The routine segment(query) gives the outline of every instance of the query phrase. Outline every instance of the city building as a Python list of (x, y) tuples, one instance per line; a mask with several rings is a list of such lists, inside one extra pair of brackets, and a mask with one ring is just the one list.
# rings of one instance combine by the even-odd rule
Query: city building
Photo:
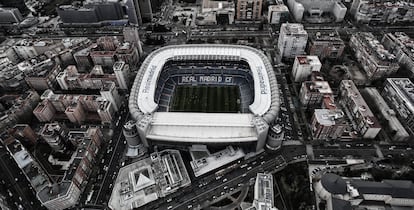
[(68, 90), (89, 89), (99, 90), (103, 87), (105, 83), (112, 82), (118, 85), (119, 83), (116, 74), (108, 74), (101, 72), (94, 71), (100, 66), (95, 66), (90, 73), (79, 73), (75, 65), (69, 65), (66, 69), (58, 74), (56, 78), (57, 82), (62, 90)]
[(73, 102), (66, 108), (65, 113), (70, 122), (77, 124), (82, 124), (85, 120), (86, 117), (85, 112), (80, 102)]
[(319, 31), (315, 33), (310, 33), (309, 36), (308, 53), (311, 55), (315, 55), (319, 57), (319, 59), (323, 60), (327, 58), (330, 59), (336, 59), (341, 58), (345, 47), (345, 43), (344, 42), (340, 37), (337, 31), (328, 31), (322, 30), (324, 31)]
[(36, 90), (41, 91), (48, 89), (55, 89), (56, 85), (56, 77), (59, 73), (61, 70), (60, 65), (49, 59), (36, 65), (32, 67), (31, 71), (27, 72), (26, 75), (25, 79), (28, 85), (32, 88)]
[(248, 21), (261, 20), (262, 14), (262, 0), (237, 0), (236, 7), (236, 19), (239, 20), (244, 21)]
[(232, 24), (234, 23), (235, 15), (235, 3), (232, 1), (227, 1), (223, 0), (219, 1), (211, 0), (203, 0), (202, 5), (201, 13), (197, 14), (197, 16), (196, 21), (197, 25), (215, 25), (219, 23), (220, 24)]
[(389, 33), (385, 34), (382, 40), (382, 43), (387, 50), (395, 55), (400, 65), (404, 68), (406, 75), (410, 77), (410, 78), (414, 78), (414, 39), (410, 38), (408, 35), (403, 32), (396, 32), (394, 33)]
[(412, 181), (402, 180), (389, 180), (385, 179), (380, 182), (370, 181), (364, 180), (359, 177), (351, 178), (341, 177), (332, 173), (325, 173), (318, 181), (313, 184), (313, 188), (319, 202), (315, 205), (321, 206), (322, 202), (324, 205), (326, 210), (360, 209), (388, 209), (392, 210), (401, 209), (412, 209), (414, 206), (414, 185)]
[(20, 39), (13, 45), (13, 49), (17, 55), (20, 59), (25, 60), (44, 54), (48, 52), (48, 51), (52, 51), (53, 52), (57, 50), (62, 51), (62, 50), (67, 47), (63, 44), (63, 39), (49, 39), (45, 38), (47, 39)]
[(164, 150), (162, 151), (152, 153), (149, 158), (146, 158), (125, 166), (120, 169), (114, 185), (110, 199), (108, 203), (109, 208), (115, 210), (127, 210), (133, 208), (139, 208), (148, 203), (164, 197), (186, 186), (190, 186), (191, 182), (183, 161), (178, 150)]
[(141, 12), (141, 16), (144, 22), (151, 22), (153, 18), (153, 12), (152, 7), (151, 0), (133, 0), (136, 1), (139, 5), (139, 7)]
[(98, 50), (94, 49), (96, 50), (91, 51), (90, 55), (95, 66), (96, 65), (100, 65), (104, 67), (112, 67), (114, 64), (116, 60), (115, 54), (117, 53), (114, 51), (102, 51)]
[(139, 57), (139, 55), (136, 44), (134, 43), (125, 42), (118, 46), (116, 50), (116, 57), (118, 61), (123, 61), (127, 63), (132, 66), (138, 65)]
[(129, 85), (129, 65), (122, 61), (118, 62), (116, 62), (113, 67), (113, 70), (117, 79), (118, 85), (120, 89), (128, 89)]
[(103, 101), (99, 106), (98, 111), (97, 111), (100, 118), (103, 124), (108, 124), (110, 125), (114, 119), (113, 117), (115, 113), (114, 113), (115, 111), (112, 106), (111, 102), (107, 101)]
[(294, 62), (292, 69), (292, 75), (294, 79), (295, 82), (302, 82), (306, 80), (312, 73), (313, 72), (319, 72), (322, 66), (322, 65), (317, 56), (296, 56)]
[(123, 134), (128, 144), (128, 149), (126, 155), (126, 156), (131, 157), (139, 157), (145, 154), (147, 150), (143, 145), (140, 139), (138, 131), (136, 125), (134, 121), (129, 121), (124, 124), (123, 129)]
[(143, 55), (143, 51), (141, 41), (140, 42), (139, 32), (137, 27), (124, 27), (123, 30), (124, 42), (128, 42), (135, 45), (138, 51), (139, 55), (138, 55), (139, 57)]
[(404, 127), (398, 119), (396, 115), (396, 111), (390, 108), (384, 99), (376, 88), (370, 87), (365, 87), (361, 92), (365, 99), (371, 106), (371, 108), (374, 113), (378, 113), (377, 117), (378, 117), (379, 121), (385, 132), (389, 137), (391, 141), (404, 141), (408, 140), (410, 136)]
[(59, 16), (61, 21), (65, 24), (88, 24), (102, 22), (107, 21), (107, 22), (119, 20), (122, 20), (124, 16), (123, 9), (121, 3), (112, 1), (104, 0), (92, 0), (90, 1), (86, 1), (82, 6), (76, 5), (61, 5), (56, 8), (57, 13)]
[(396, 73), (399, 68), (399, 64), (397, 62), (396, 56), (391, 53), (387, 50), (384, 47), (375, 37), (372, 33), (366, 32), (357, 32), (351, 36), (349, 44), (352, 49), (355, 53), (355, 56), (362, 66), (363, 69), (369, 80), (375, 80), (386, 77), (392, 74)]
[(269, 173), (257, 173), (257, 175), (254, 187), (254, 198), (252, 206), (245, 208), (242, 207), (243, 210), (277, 210), (277, 209), (274, 205), (273, 179), (273, 175)]
[(118, 111), (121, 105), (121, 97), (118, 92), (117, 87), (116, 89), (115, 83), (111, 82), (106, 82), (108, 83), (104, 83), (100, 91), (100, 93), (102, 97), (103, 98), (111, 103), (115, 111)]
[(51, 119), (54, 119), (56, 112), (56, 110), (52, 104), (49, 100), (43, 100), (43, 101), (39, 103), (39, 104), (33, 111), (33, 113), (40, 122), (49, 122), (53, 120)]
[(273, 5), (269, 5), (268, 10), (268, 14), (267, 16), (269, 25), (270, 24), (279, 24), (287, 22), (289, 19), (290, 15), (288, 7), (281, 2), (280, 4)]
[(315, 109), (312, 117), (311, 124), (312, 133), (313, 139), (318, 140), (323, 140), (340, 139), (347, 125), (346, 122), (343, 111), (339, 109)]
[[(199, 177), (203, 175), (216, 170), (226, 165), (230, 165), (231, 163), (241, 159), (245, 156), (245, 154), (242, 149), (237, 147), (229, 146), (224, 149), (211, 154), (206, 145), (193, 145), (189, 148), (189, 152), (192, 159), (190, 162), (191, 167), (194, 173), (195, 177)], [(233, 166), (228, 166), (231, 167)]]
[(32, 154), (22, 145), (20, 141), (12, 137), (10, 138), (1, 138), (2, 142), (6, 147), (7, 150), (21, 170), (21, 171), (29, 182), (36, 193), (50, 185), (51, 185), (52, 181), (48, 176), (48, 175), (42, 166), (38, 163), (36, 158), (34, 158)]
[(126, 0), (125, 4), (124, 5), (126, 9), (126, 12), (128, 16), (129, 23), (132, 24), (137, 25), (135, 26), (142, 25), (143, 23), (143, 22), (139, 5), (138, 0)]
[(350, 12), (351, 14), (357, 22), (366, 23), (387, 23), (392, 24), (399, 23), (412, 22), (414, 19), (414, 5), (412, 2), (400, 0), (394, 1), (385, 1), (363, 0), (356, 0), (352, 2)]
[(347, 9), (344, 4), (340, 1), (336, 0), (323, 1), (323, 0), (312, 1), (298, 0), (288, 0), (287, 3), (291, 12), (296, 21), (300, 22), (303, 20), (313, 23), (334, 22), (339, 22), (343, 21), (347, 11)]
[(42, 139), (48, 143), (51, 148), (55, 151), (61, 151), (61, 152), (65, 150), (68, 142), (67, 141), (67, 136), (69, 131), (67, 127), (63, 124), (55, 122), (53, 123), (48, 123), (43, 126), (40, 132), (40, 135)]
[(23, 15), (27, 15), (30, 12), (26, 5), (25, 1), (23, 0), (12, 0), (14, 1), (6, 0), (0, 0), (0, 5), (4, 6), (2, 7), (17, 8)]
[(18, 95), (11, 95), (5, 94), (0, 97), (0, 130), (5, 130), (8, 128), (12, 128), (15, 124), (20, 123), (27, 123), (32, 119), (32, 115), (33, 111), (39, 102), (40, 96), (34, 91), (30, 90)]
[(294, 58), (295, 56), (304, 55), (306, 46), (307, 45), (308, 35), (302, 24), (292, 23), (283, 23), (281, 26), (279, 35), (278, 42), (279, 55), (284, 58)]
[(390, 106), (397, 114), (397, 116), (406, 129), (410, 134), (410, 135), (414, 135), (414, 84), (407, 78), (388, 78), (385, 83), (384, 91), (382, 91), (382, 95), (387, 102)]
[[(33, 112), (39, 121), (44, 122), (50, 122), (54, 119), (62, 119), (60, 120), (68, 119), (72, 122), (79, 123), (85, 120), (85, 121), (100, 122), (107, 123), (107, 115), (103, 114), (99, 115), (98, 111), (101, 104), (107, 101), (111, 103), (111, 108), (115, 110), (115, 107), (112, 107), (112, 103), (109, 99), (116, 103), (120, 102), (118, 94), (113, 96), (109, 94), (117, 94), (116, 88), (114, 91), (114, 83), (111, 83), (103, 86), (107, 86), (107, 88), (104, 92), (106, 98), (100, 95), (87, 95), (65, 94), (56, 94), (51, 90), (45, 90), (41, 97), (42, 102), (37, 106)], [(121, 106), (117, 103), (117, 107)], [(108, 113), (113, 113), (112, 110)]]
[(38, 136), (28, 124), (15, 124), (12, 129), (9, 131), (10, 135), (14, 136), (14, 138), (18, 139), (20, 142), (25, 143), (27, 142), (30, 145), (35, 145), (38, 139)]
[(16, 8), (0, 8), (0, 25), (5, 24), (12, 24), (19, 23), (23, 21), (23, 17), (19, 10)]
[(101, 36), (103, 37), (99, 37), (96, 41), (96, 43), (102, 51), (115, 51), (118, 45), (119, 47), (120, 42), (117, 37), (113, 36)]
[(333, 97), (333, 93), (328, 82), (324, 81), (304, 81), (306, 82), (302, 82), (301, 89), (300, 88), (299, 98), (303, 106), (309, 108), (320, 108), (322, 104), (323, 99), (326, 97)]
[(80, 143), (78, 144), (72, 158), (68, 162), (69, 166), (62, 179), (36, 191), (39, 200), (48, 210), (63, 210), (74, 206), (78, 204), (85, 185), (88, 180), (95, 162), (96, 156), (101, 146), (103, 139), (102, 131), (98, 128), (89, 127), (87, 131), (83, 131), (84, 135), (80, 140)]
[(377, 119), (374, 115), (352, 80), (342, 80), (340, 86), (340, 101), (341, 105), (346, 109), (344, 110), (350, 119), (352, 119), (352, 127), (359, 132), (362, 137), (366, 139), (374, 139), (381, 130), (381, 127)]
[(74, 60), (75, 60), (78, 67), (80, 68), (84, 68), (89, 69), (93, 66), (93, 62), (91, 57), (90, 54), (90, 48), (85, 48), (83, 49), (78, 51), (73, 54)]

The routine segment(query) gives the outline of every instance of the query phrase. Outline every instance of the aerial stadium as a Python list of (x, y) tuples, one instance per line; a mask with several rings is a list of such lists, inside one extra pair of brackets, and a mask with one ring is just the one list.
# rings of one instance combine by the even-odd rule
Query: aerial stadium
[(245, 145), (257, 151), (261, 150), (265, 145), (269, 128), (274, 122), (278, 115), (280, 105), (278, 85), (271, 64), (266, 56), (260, 51), (251, 47), (235, 45), (198, 45), (180, 45), (163, 47), (151, 53), (143, 62), (134, 81), (129, 98), (129, 108), (131, 116), (136, 122), (139, 138), (145, 146), (158, 145), (187, 145), (200, 144), (224, 146), (235, 144), (241, 146)]

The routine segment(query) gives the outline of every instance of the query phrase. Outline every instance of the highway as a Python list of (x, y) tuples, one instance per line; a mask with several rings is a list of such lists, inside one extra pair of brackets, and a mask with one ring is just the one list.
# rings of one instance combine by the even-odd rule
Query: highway
[(206, 207), (211, 203), (232, 193), (239, 190), (246, 184), (254, 184), (250, 181), (255, 179), (258, 172), (270, 172), (274, 173), (282, 170), (288, 163), (288, 161), (304, 161), (306, 156), (305, 146), (287, 146), (279, 151), (271, 153), (265, 152), (246, 160), (241, 160), (237, 168), (219, 177), (214, 174), (205, 176), (192, 180), (192, 185), (181, 189), (179, 191), (150, 203), (142, 207), (142, 209), (189, 209)]

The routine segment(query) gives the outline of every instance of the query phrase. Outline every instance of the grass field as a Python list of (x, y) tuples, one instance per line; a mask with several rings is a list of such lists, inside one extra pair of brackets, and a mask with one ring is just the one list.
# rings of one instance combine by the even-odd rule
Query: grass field
[(240, 98), (239, 88), (236, 86), (176, 86), (174, 94), (173, 99), (171, 104), (170, 111), (181, 112), (194, 112), (217, 113), (237, 113), (240, 109), (240, 105), (238, 102)]

